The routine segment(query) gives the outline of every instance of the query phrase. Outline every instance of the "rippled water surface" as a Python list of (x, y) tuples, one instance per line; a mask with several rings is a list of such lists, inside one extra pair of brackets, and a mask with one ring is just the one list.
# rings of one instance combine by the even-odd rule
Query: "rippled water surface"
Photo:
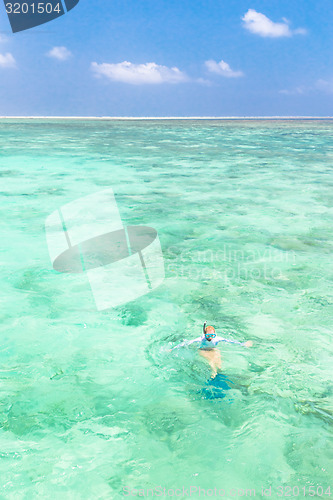
[[(194, 488), (225, 490), (225, 498), (234, 498), (233, 490), (272, 488), (272, 498), (277, 498), (278, 486), (302, 487), (327, 488), (332, 480), (332, 405), (333, 229), (333, 177), (332, 122), (318, 121), (269, 122), (183, 121), (45, 121), (1, 120), (0, 124), (1, 310), (0, 490), (2, 499), (118, 499), (130, 489), (193, 487), (192, 498), (200, 498)], [(109, 187), (113, 189), (124, 224), (153, 226), (158, 232), (164, 255), (166, 277), (161, 287), (125, 305), (98, 313), (85, 275), (60, 274), (52, 269), (45, 238), (44, 219), (63, 204)], [(199, 335), (205, 319), (222, 335), (236, 340), (253, 339), (252, 350), (228, 343), (221, 346), (224, 373), (235, 383), (225, 399), (205, 400), (201, 391), (211, 372), (193, 347), (167, 352), (172, 345)]]

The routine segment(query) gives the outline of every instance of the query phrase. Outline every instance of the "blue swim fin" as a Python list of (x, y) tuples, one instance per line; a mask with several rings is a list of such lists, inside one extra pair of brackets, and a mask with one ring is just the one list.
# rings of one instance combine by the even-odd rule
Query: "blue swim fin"
[(228, 379), (225, 375), (221, 374), (217, 374), (214, 378), (207, 381), (207, 385), (211, 387), (207, 388), (203, 388), (202, 393), (206, 399), (221, 399), (225, 397), (228, 390), (232, 389), (230, 385), (234, 383)]
[(228, 379), (225, 375), (219, 373), (213, 378), (208, 381), (208, 385), (221, 389), (225, 390), (229, 390), (231, 388), (230, 385), (234, 383)]

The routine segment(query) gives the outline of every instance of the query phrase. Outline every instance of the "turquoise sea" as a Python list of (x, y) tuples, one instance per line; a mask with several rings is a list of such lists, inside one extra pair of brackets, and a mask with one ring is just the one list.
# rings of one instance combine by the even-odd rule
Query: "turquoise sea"
[[(110, 499), (161, 496), (208, 498), (262, 497), (262, 486), (273, 498), (323, 496), (333, 496), (332, 425), (333, 421), (332, 342), (333, 292), (333, 121), (281, 121), (147, 120), (129, 121), (4, 119), (0, 121), (1, 301), (0, 383), (0, 498), (6, 500), (57, 499)], [(112, 187), (124, 224), (152, 226), (159, 234), (165, 266), (165, 281), (156, 289), (131, 302), (109, 310), (97, 311), (85, 274), (60, 274), (52, 268), (43, 227), (47, 216), (63, 204)], [(234, 384), (224, 399), (205, 399), (201, 392), (211, 372), (193, 347), (167, 351), (179, 342), (199, 336), (205, 319), (221, 336), (240, 341), (251, 339), (255, 345), (249, 349), (228, 343), (221, 346), (224, 373)]]

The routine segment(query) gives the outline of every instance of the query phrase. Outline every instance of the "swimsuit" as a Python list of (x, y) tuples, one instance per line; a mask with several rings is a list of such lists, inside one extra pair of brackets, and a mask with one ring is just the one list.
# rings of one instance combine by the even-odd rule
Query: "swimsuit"
[(224, 342), (233, 343), (241, 345), (244, 345), (245, 343), (240, 342), (232, 340), (226, 339), (222, 337), (217, 336), (208, 341), (204, 335), (201, 336), (189, 341), (185, 341), (175, 346), (173, 349), (192, 344), (193, 343), (200, 343), (199, 348), (200, 349), (207, 350), (211, 350), (215, 348), (219, 342), (223, 341)]

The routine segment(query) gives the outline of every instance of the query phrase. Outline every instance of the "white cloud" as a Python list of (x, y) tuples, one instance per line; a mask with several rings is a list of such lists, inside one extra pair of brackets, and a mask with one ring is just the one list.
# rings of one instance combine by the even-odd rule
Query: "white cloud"
[(292, 96), (299, 95), (307, 95), (312, 93), (321, 92), (328, 94), (333, 94), (333, 78), (327, 80), (319, 79), (310, 85), (301, 85), (297, 87), (289, 89), (284, 89), (279, 91), (280, 94), (288, 95)]
[(316, 85), (315, 83), (315, 88), (319, 90), (329, 94), (333, 94), (333, 78), (329, 80), (325, 80), (321, 79), (317, 80)]
[(186, 74), (181, 71), (176, 67), (171, 68), (157, 64), (153, 62), (142, 64), (135, 64), (125, 61), (124, 62), (115, 64), (105, 63), (100, 64), (93, 62), (90, 66), (97, 76), (105, 76), (110, 80), (137, 85), (142, 84), (180, 83), (190, 81)]
[(7, 53), (5, 54), (0, 54), (0, 67), (5, 68), (11, 68), (16, 67), (16, 62), (14, 58), (11, 53)]
[(225, 77), (234, 78), (243, 76), (243, 72), (241, 71), (235, 71), (230, 68), (229, 64), (222, 60), (218, 63), (213, 60), (209, 60), (205, 62), (205, 64), (206, 68), (211, 72), (216, 73)]
[(302, 95), (307, 94), (310, 89), (309, 87), (301, 86), (300, 86), (293, 89), (284, 89), (279, 91), (280, 94), (289, 95)]
[(195, 80), (196, 83), (206, 86), (212, 86), (215, 84), (211, 81), (200, 77)]
[(298, 28), (292, 31), (293, 34), (300, 34), (305, 35), (307, 34), (307, 30), (303, 28)]
[(55, 47), (50, 50), (47, 54), (48, 57), (54, 58), (61, 61), (64, 61), (68, 59), (72, 56), (72, 54), (67, 48), (63, 46), (58, 46), (60, 47)]
[(253, 9), (249, 9), (246, 13), (242, 18), (244, 23), (244, 27), (251, 32), (260, 36), (265, 37), (271, 37), (275, 38), (280, 37), (290, 37), (294, 34), (306, 34), (306, 30), (302, 28), (291, 30), (289, 26), (289, 21), (283, 17), (283, 23), (278, 23), (274, 22), (267, 17), (263, 14), (258, 12)]

